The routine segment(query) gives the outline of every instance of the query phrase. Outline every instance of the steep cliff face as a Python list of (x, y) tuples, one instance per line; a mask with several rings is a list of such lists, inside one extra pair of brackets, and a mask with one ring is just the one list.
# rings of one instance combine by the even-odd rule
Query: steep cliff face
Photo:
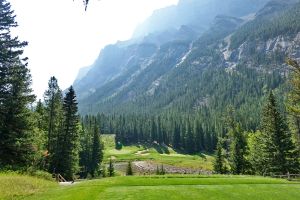
[[(251, 1), (230, 0), (231, 4), (224, 4), (219, 1), (211, 1), (209, 5), (217, 15), (210, 20), (207, 28), (196, 28), (188, 24), (182, 25), (178, 28), (170, 29), (159, 32), (152, 33), (146, 36), (106, 47), (100, 54), (98, 59), (84, 78), (76, 82), (75, 87), (78, 93), (81, 113), (114, 112), (120, 113), (141, 112), (162, 112), (170, 110), (181, 112), (192, 112), (199, 109), (209, 109), (208, 114), (214, 110), (221, 110), (228, 104), (232, 104), (239, 109), (253, 109), (253, 115), (258, 115), (258, 105), (259, 101), (253, 99), (260, 99), (268, 89), (280, 88), (284, 82), (284, 76), (286, 69), (284, 62), (287, 57), (300, 58), (300, 26), (298, 22), (300, 18), (300, 1), (292, 0), (283, 1), (275, 0), (269, 1), (265, 6), (259, 7), (267, 1), (254, 1), (257, 3), (249, 8), (244, 8)], [(224, 15), (228, 10), (240, 10), (232, 16)], [(185, 4), (193, 3), (193, 0), (188, 0)], [(227, 5), (223, 9), (218, 7)]]
[(137, 67), (135, 66), (142, 66), (150, 60), (153, 55), (154, 55), (158, 48), (155, 44), (147, 43), (140, 44), (134, 44), (127, 46), (117, 44), (108, 46), (104, 48), (98, 58), (88, 72), (80, 81), (75, 81), (74, 85), (77, 90), (78, 96), (80, 100), (96, 92), (96, 90), (106, 84), (131, 71)]

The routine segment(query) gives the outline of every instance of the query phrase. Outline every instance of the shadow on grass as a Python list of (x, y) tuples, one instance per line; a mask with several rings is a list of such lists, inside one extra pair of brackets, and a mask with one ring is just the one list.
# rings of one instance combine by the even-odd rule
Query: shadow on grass
[[(169, 148), (172, 148), (172, 146), (168, 146), (165, 144), (160, 144), (156, 142), (152, 142), (154, 143), (142, 143), (124, 144), (124, 146), (136, 146), (138, 148), (148, 149), (153, 148), (160, 154), (170, 154)], [(211, 155), (213, 153), (206, 152), (202, 152), (191, 154), (181, 149), (173, 149), (176, 153), (184, 155), (190, 155), (194, 156), (196, 155), (200, 157), (205, 160), (207, 159), (207, 155)]]

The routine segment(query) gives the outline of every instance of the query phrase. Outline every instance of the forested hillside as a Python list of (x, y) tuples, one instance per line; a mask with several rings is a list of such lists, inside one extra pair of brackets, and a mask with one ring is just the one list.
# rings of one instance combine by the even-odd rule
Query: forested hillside
[[(78, 93), (80, 114), (90, 114), (105, 113), (109, 115), (114, 114), (146, 114), (151, 116), (164, 115), (196, 115), (203, 124), (208, 124), (208, 129), (213, 130), (222, 135), (224, 129), (222, 119), (227, 106), (232, 105), (244, 128), (254, 130), (258, 129), (261, 106), (264, 97), (270, 89), (280, 96), (287, 91), (285, 84), (288, 72), (285, 62), (286, 57), (299, 58), (299, 26), (297, 22), (300, 8), (298, 1), (290, 0), (288, 1), (270, 1), (264, 6), (264, 2), (260, 1), (250, 9), (243, 9), (247, 3), (237, 4), (227, 3), (228, 10), (241, 8), (240, 12), (236, 13), (225, 10), (226, 14), (231, 13), (233, 17), (224, 15), (217, 5), (213, 3), (208, 5), (216, 8), (216, 15), (206, 30), (201, 33), (194, 31), (195, 27), (190, 25), (179, 28), (176, 32), (183, 32), (183, 34), (176, 34), (175, 40), (171, 40), (170, 31), (152, 35), (145, 43), (137, 39), (108, 46), (101, 53), (98, 59), (85, 77), (75, 83), (75, 88)], [(165, 43), (155, 41), (152, 39), (162, 35), (166, 33), (169, 40)], [(185, 37), (177, 35), (191, 35), (189, 40)], [(199, 13), (206, 11), (199, 8)], [(195, 39), (196, 32), (200, 35)]]
[[(277, 103), (273, 105), (282, 116), (283, 120), (278, 120), (285, 126), (287, 114), (287, 94), (290, 90), (290, 69), (286, 63), (287, 58), (300, 59), (300, 29), (298, 21), (300, 10), (300, 2), (296, 0), (283, 1), (279, 0), (242, 2), (228, 1), (224, 4), (213, 1), (208, 2), (180, 1), (179, 5), (158, 11), (142, 25), (138, 28), (136, 34), (140, 36), (130, 40), (105, 47), (101, 52), (97, 60), (86, 75), (75, 83), (79, 99), (79, 110), (82, 115), (89, 114), (95, 115), (102, 133), (115, 133), (116, 148), (122, 148), (122, 145), (155, 143), (168, 145), (177, 150), (193, 154), (203, 152), (213, 152), (216, 148), (221, 149), (225, 148), (226, 153), (225, 157), (232, 162), (229, 151), (239, 157), (237, 163), (242, 166), (248, 165), (247, 169), (238, 168), (237, 172), (232, 165), (233, 173), (263, 173), (263, 169), (257, 168), (262, 163), (251, 163), (256, 156), (248, 152), (247, 148), (255, 150), (252, 145), (259, 145), (260, 132), (263, 128), (262, 116), (264, 112), (263, 107), (266, 101), (276, 99)], [(300, 137), (297, 133), (299, 122), (289, 122), (297, 127), (291, 128), (295, 138)], [(176, 21), (180, 14), (173, 13), (180, 10), (185, 17)], [(215, 170), (223, 174), (225, 169), (221, 166)], [(86, 116), (83, 121), (88, 122), (91, 116)], [(220, 150), (219, 161), (222, 162), (222, 150)], [(190, 14), (183, 12), (188, 9), (193, 10)], [(250, 168), (246, 161), (257, 167)], [(237, 148), (238, 152), (234, 152), (231, 148)], [(167, 17), (165, 22), (162, 18), (168, 16), (175, 17)], [(273, 91), (271, 97), (266, 97)], [(292, 145), (285, 144), (293, 149)], [(241, 134), (245, 130), (247, 134)], [(206, 14), (209, 7), (210, 12)]]

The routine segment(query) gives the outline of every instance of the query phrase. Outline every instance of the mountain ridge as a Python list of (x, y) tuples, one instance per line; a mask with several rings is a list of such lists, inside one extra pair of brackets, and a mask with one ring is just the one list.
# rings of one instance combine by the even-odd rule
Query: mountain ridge
[[(219, 116), (227, 105), (232, 104), (237, 108), (237, 112), (243, 109), (254, 110), (248, 124), (257, 124), (254, 118), (259, 114), (259, 101), (253, 99), (263, 99), (264, 93), (270, 89), (276, 89), (279, 93), (285, 90), (284, 87), (286, 68), (284, 61), (286, 57), (300, 58), (299, 51), (300, 36), (299, 32), (300, 28), (293, 19), (298, 17), (300, 7), (297, 1), (292, 0), (287, 3), (280, 1), (271, 1), (265, 6), (253, 13), (245, 13), (255, 17), (237, 17), (220, 14), (215, 16), (207, 30), (203, 31), (197, 39), (188, 40), (183, 37), (176, 38), (173, 34), (162, 33), (167, 37), (173, 35), (167, 40), (162, 40), (154, 43), (155, 33), (152, 39), (145, 39), (148, 43), (144, 43), (141, 39), (137, 43), (118, 47), (119, 43), (109, 47), (113, 49), (112, 61), (121, 61), (117, 59), (119, 49), (123, 54), (127, 53), (120, 65), (116, 65), (117, 70), (106, 76), (106, 80), (101, 83), (95, 81), (94, 87), (83, 87), (83, 91), (93, 90), (87, 93), (82, 93), (79, 86), (75, 84), (75, 88), (79, 93), (79, 105), (81, 114), (103, 112), (108, 114), (117, 113), (149, 113), (156, 114), (172, 110), (183, 113), (206, 112), (209, 118), (213, 118)], [(182, 30), (188, 32), (194, 29), (185, 24)], [(266, 31), (259, 26), (271, 27), (276, 24), (273, 29)], [(102, 68), (114, 69), (111, 64), (106, 63)], [(283, 35), (284, 30), (294, 27), (291, 31)], [(287, 5), (281, 9), (277, 9), (281, 3)], [(102, 65), (95, 65), (95, 71), (99, 70)], [(106, 49), (99, 56), (103, 59)], [(262, 38), (256, 36), (265, 31)], [(139, 45), (147, 45), (140, 49)], [(245, 92), (252, 95), (246, 97)], [(90, 74), (97, 74), (91, 70)], [(270, 7), (274, 7), (270, 13)], [(181, 31), (177, 29), (175, 33)]]

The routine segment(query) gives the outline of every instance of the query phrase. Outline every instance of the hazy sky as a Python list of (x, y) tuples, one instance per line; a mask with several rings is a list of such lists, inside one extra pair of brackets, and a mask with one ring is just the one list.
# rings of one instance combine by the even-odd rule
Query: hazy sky
[(153, 10), (177, 3), (179, 0), (90, 0), (88, 9), (85, 13), (82, 0), (41, 0), (9, 0), (15, 12), (19, 26), (15, 31), (21, 40), (25, 40), (29, 42), (29, 46), (25, 48), (25, 55), (29, 57), (29, 66), (32, 75), (34, 92), (40, 99), (47, 88), (47, 83), (50, 77), (54, 75), (58, 78), (59, 84), (62, 89), (69, 87), (73, 82), (77, 74), (79, 68), (91, 65), (95, 60), (99, 54), (100, 50), (107, 44), (115, 43), (116, 41), (129, 39), (133, 32), (136, 26), (150, 16)]

